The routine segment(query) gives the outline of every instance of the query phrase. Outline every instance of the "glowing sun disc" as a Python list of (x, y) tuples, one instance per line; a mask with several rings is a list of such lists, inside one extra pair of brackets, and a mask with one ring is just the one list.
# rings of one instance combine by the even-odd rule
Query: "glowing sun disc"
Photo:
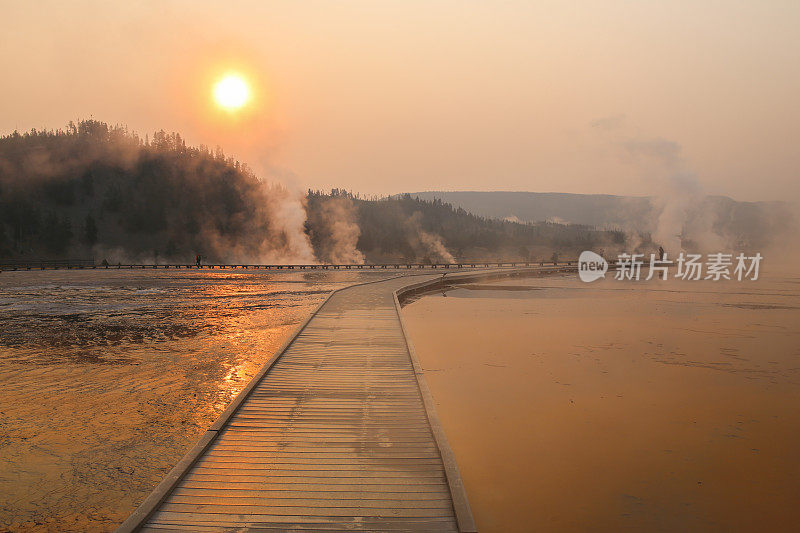
[(237, 75), (227, 75), (215, 84), (213, 93), (216, 103), (225, 109), (234, 110), (240, 108), (246, 104), (250, 97), (250, 90), (247, 84), (243, 78)]

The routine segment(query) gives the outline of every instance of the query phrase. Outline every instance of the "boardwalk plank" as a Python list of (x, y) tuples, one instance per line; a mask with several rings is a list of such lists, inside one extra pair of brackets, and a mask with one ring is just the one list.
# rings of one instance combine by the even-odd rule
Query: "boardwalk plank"
[(236, 494), (229, 494), (224, 496), (196, 494), (178, 494), (174, 493), (170, 500), (172, 505), (192, 508), (196, 506), (209, 513), (211, 509), (224, 508), (232, 508), (239, 512), (251, 511), (256, 512), (261, 511), (265, 508), (284, 507), (324, 509), (328, 508), (345, 509), (449, 509), (452, 505), (449, 498), (426, 498), (422, 499), (400, 498), (342, 498), (332, 494), (327, 497), (302, 497), (294, 498), (256, 495), (240, 492)]
[(288, 490), (284, 488), (265, 489), (262, 485), (256, 488), (248, 487), (234, 487), (224, 486), (220, 487), (206, 486), (200, 487), (186, 486), (173, 491), (174, 496), (236, 497), (243, 496), (252, 497), (275, 498), (309, 499), (328, 498), (340, 500), (346, 499), (363, 500), (392, 500), (396, 499), (433, 501), (431, 500), (450, 501), (439, 490), (421, 491), (395, 491), (391, 492), (384, 490), (379, 491), (369, 490), (316, 490), (302, 489)]

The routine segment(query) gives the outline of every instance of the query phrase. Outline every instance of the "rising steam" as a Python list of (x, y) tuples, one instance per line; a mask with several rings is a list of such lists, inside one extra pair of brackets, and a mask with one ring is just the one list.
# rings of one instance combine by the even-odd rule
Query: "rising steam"
[(418, 257), (426, 258), (435, 263), (452, 263), (456, 262), (454, 257), (446, 248), (440, 236), (434, 233), (424, 230), (421, 224), (422, 216), (422, 212), (415, 212), (406, 220), (405, 225), (407, 232), (409, 242), (416, 252)]
[(318, 203), (314, 216), (316, 221), (315, 226), (318, 232), (318, 246), (320, 255), (323, 260), (336, 264), (359, 264), (365, 262), (365, 255), (357, 249), (358, 240), (361, 232), (357, 220), (356, 208), (351, 198), (343, 196), (332, 196)]
[[(626, 157), (640, 165), (643, 177), (651, 194), (649, 201), (649, 213), (615, 213), (613, 217), (626, 233), (627, 248), (663, 246), (673, 258), (682, 251), (709, 253), (735, 249), (739, 250), (764, 248), (777, 238), (783, 238), (791, 224), (792, 217), (786, 206), (777, 202), (756, 204), (736, 202), (724, 197), (710, 196), (684, 156), (682, 146), (674, 141), (661, 138), (645, 138), (634, 134), (620, 143)], [(616, 131), (624, 137), (625, 121), (624, 114), (594, 121), (590, 124), (597, 132), (608, 134)], [(632, 212), (638, 207), (631, 205)]]
[(683, 239), (686, 223), (690, 210), (695, 209), (702, 198), (701, 187), (696, 175), (688, 170), (681, 154), (681, 146), (674, 142), (662, 139), (652, 139), (650, 140), (631, 140), (624, 144), (629, 155), (643, 161), (648, 172), (647, 178), (656, 194), (652, 202), (657, 214), (657, 219), (652, 237), (655, 242), (676, 254), (683, 249)]

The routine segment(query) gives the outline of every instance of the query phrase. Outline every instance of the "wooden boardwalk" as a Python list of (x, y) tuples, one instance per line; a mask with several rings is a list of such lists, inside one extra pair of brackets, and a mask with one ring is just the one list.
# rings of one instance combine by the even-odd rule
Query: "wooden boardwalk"
[[(370, 283), (339, 290), (330, 296), (260, 379), (255, 379), (241, 401), (232, 407), (138, 510), (121, 526), (119, 531), (460, 531), (455, 507), (459, 507), (462, 530), (475, 530), (458, 474), (447, 447), (444, 457), (429, 418), (429, 411), (420, 388), (395, 303), (394, 290), (427, 276)], [(450, 487), (456, 482), (456, 506)]]
[(475, 525), (452, 451), (436, 416), (433, 401), (404, 330), (396, 290), (408, 296), (455, 282), (519, 275), (537, 275), (576, 270), (572, 267), (550, 267), (400, 277), (350, 287), (333, 292), (274, 356), (145, 501), (116, 532), (147, 531), (475, 531)]

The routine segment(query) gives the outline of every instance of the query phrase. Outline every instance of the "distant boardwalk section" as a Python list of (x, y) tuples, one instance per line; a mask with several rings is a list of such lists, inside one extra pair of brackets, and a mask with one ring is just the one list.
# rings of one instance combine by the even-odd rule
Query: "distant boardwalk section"
[[(97, 263), (93, 260), (80, 259), (76, 260), (36, 260), (20, 261), (4, 260), (0, 259), (0, 270), (59, 270), (66, 269), (119, 270), (198, 269), (202, 270), (227, 269), (280, 270), (380, 270), (392, 269), (396, 270), (425, 269), (451, 269), (456, 270), (464, 268), (494, 268), (539, 265), (559, 265), (551, 261), (543, 262), (477, 262), (445, 263), (395, 263), (331, 264), (327, 263), (305, 264), (229, 264), (213, 263), (209, 264), (175, 263), (119, 263), (113, 264), (106, 262)], [(560, 265), (572, 265), (575, 261), (562, 261)]]

